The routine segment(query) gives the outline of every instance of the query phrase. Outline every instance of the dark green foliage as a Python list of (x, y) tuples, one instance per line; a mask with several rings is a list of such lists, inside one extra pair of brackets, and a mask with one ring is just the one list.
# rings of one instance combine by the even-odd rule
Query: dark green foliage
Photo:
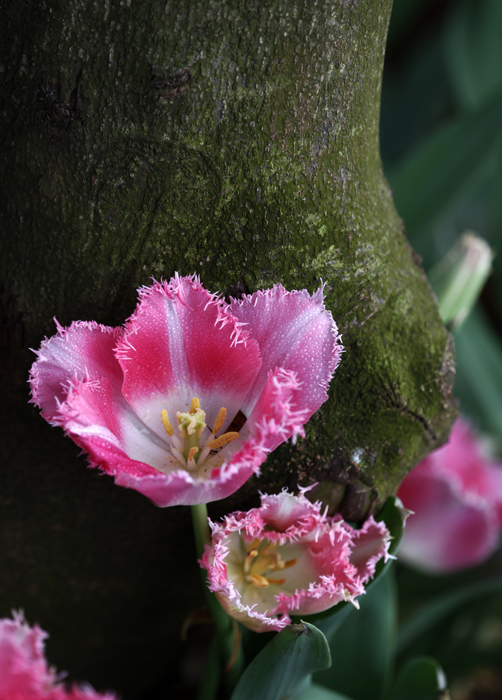
[(390, 695), (388, 700), (440, 700), (442, 697), (447, 699), (449, 695), (443, 693), (446, 689), (445, 678), (441, 668), (435, 660), (424, 657), (419, 657), (410, 662), (402, 671), (399, 675)]
[(316, 674), (316, 681), (330, 688), (357, 700), (380, 700), (388, 687), (393, 665), (393, 647), (396, 628), (396, 595), (393, 577), (387, 574), (368, 589), (367, 593), (359, 599), (360, 609), (349, 614), (329, 640), (332, 659), (331, 669)]
[[(501, 403), (502, 333), (502, 214), (501, 201), (502, 147), (502, 57), (500, 40), (502, 4), (494, 0), (481, 3), (471, 0), (442, 4), (417, 1), (396, 4), (398, 26), (391, 23), (389, 54), (384, 82), (382, 115), (383, 159), (395, 193), (396, 207), (405, 220), (409, 237), (428, 271), (439, 262), (464, 229), (475, 230), (495, 249), (494, 272), (483, 293), (480, 305), (454, 334), (457, 354), (456, 394), (460, 399), (460, 409), (489, 440), (494, 456), (502, 456), (502, 407)], [(435, 656), (443, 668), (451, 685), (473, 686), (478, 673), (493, 674), (493, 697), (500, 695), (500, 661), (502, 654), (500, 638), (501, 612), (500, 552), (495, 554), (487, 563), (472, 570), (439, 577), (398, 569), (401, 626), (397, 646), (399, 668), (416, 655)], [(406, 23), (406, 15), (415, 11), (412, 22)], [(395, 105), (399, 104), (399, 119), (395, 118)]]
[(232, 700), (286, 700), (297, 696), (301, 690), (309, 685), (312, 672), (329, 667), (331, 660), (329, 647), (323, 634), (315, 626), (304, 622), (285, 628), (270, 641), (246, 669), (232, 695)]

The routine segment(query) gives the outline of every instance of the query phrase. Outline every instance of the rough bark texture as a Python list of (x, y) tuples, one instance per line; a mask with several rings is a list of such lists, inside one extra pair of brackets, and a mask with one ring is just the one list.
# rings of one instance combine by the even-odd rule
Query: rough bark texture
[(10, 1), (3, 12), (4, 44), (2, 111), (6, 165), (0, 182), (5, 203), (1, 214), (5, 384), (11, 388), (4, 421), (7, 451), (2, 470), (2, 574), (0, 615), (17, 606), (51, 631), (50, 659), (76, 676), (121, 689), (126, 698), (138, 697), (138, 688), (177, 668), (180, 623), (201, 602), (187, 509), (158, 510), (142, 496), (117, 488), (108, 479), (86, 469), (77, 449), (27, 406), (26, 376), (32, 357), (27, 349), (54, 332), (53, 315), (65, 326), (75, 319), (93, 319), (109, 325), (121, 324), (134, 308), (136, 287), (154, 277), (197, 272), (208, 289), (237, 294), (281, 282), (288, 288), (317, 289), (321, 277), (326, 283), (327, 303), (343, 334), (346, 352), (332, 385), (330, 400), (309, 423), (305, 442), (277, 449), (256, 479), (231, 498), (212, 508), (214, 514), (255, 503), (257, 488), (267, 491), (319, 481), (318, 495), (356, 521), (380, 505), (419, 458), (445, 440), (454, 414), (450, 398), (453, 375), (452, 348), (421, 269), (414, 260), (381, 169), (378, 139), (380, 83), (391, 0), (183, 0), (179, 2), (48, 0), (25, 6)]

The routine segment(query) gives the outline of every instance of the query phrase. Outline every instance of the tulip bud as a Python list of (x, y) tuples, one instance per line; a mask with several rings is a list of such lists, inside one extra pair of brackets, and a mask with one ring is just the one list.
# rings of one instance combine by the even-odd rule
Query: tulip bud
[(445, 257), (431, 272), (429, 278), (438, 300), (440, 314), (445, 324), (453, 328), (458, 328), (467, 316), (477, 300), (491, 269), (493, 252), (484, 239), (471, 232), (466, 232)]

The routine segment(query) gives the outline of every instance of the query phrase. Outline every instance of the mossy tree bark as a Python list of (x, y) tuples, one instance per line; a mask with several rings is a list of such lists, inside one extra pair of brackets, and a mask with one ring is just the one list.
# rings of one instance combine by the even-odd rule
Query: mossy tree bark
[(117, 326), (134, 310), (136, 287), (154, 277), (198, 272), (206, 288), (236, 295), (281, 282), (288, 288), (316, 289), (324, 279), (327, 304), (342, 331), (346, 353), (333, 382), (330, 400), (308, 424), (306, 441), (277, 449), (260, 476), (213, 510), (214, 514), (255, 503), (258, 488), (267, 491), (319, 481), (318, 495), (356, 521), (380, 505), (419, 458), (445, 440), (454, 412), (450, 399), (453, 373), (452, 348), (426, 281), (409, 248), (381, 168), (378, 138), (380, 85), (391, 0), (187, 0), (165, 3), (125, 1), (45, 0), (26, 7), (10, 2), (3, 16), (5, 59), (3, 64), (6, 167), (3, 172), (2, 248), (3, 314), (6, 322), (4, 380), (12, 389), (6, 412), (8, 452), (2, 473), (4, 556), (1, 614), (21, 606), (52, 633), (51, 661), (98, 685), (116, 686), (132, 699), (148, 677), (152, 686), (164, 672), (175, 673), (180, 622), (199, 602), (188, 512), (180, 507), (161, 512), (139, 494), (128, 492), (85, 468), (77, 449), (27, 406), (26, 376), (32, 358), (27, 349), (53, 333), (52, 316), (65, 325), (78, 318)]

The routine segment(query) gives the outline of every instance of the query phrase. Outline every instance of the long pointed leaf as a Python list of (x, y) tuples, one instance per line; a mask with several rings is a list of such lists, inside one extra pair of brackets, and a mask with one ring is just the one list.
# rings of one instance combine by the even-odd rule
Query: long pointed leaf
[(345, 695), (342, 695), (334, 691), (328, 689), (318, 684), (312, 683), (307, 690), (296, 698), (296, 700), (352, 700)]
[(480, 581), (452, 591), (423, 606), (406, 622), (402, 626), (399, 632), (396, 646), (398, 653), (403, 653), (418, 639), (427, 631), (446, 617), (472, 600), (478, 599), (502, 589), (502, 577), (497, 577), (483, 581)]
[(457, 354), (457, 376), (455, 392), (461, 400), (461, 405), (466, 414), (473, 417), (481, 429), (502, 436), (502, 345), (478, 307), (473, 311), (459, 330), (454, 334)]
[(331, 638), (330, 646), (333, 663), (330, 669), (316, 674), (315, 680), (325, 686), (359, 700), (378, 700), (386, 691), (392, 668), (392, 659), (396, 622), (396, 593), (392, 574), (390, 570), (382, 577), (359, 599), (360, 610), (353, 611)]
[(398, 211), (403, 218), (411, 240), (421, 255), (431, 254), (426, 248), (431, 246), (432, 225), (438, 218), (447, 214), (465, 196), (467, 191), (485, 168), (487, 159), (493, 158), (502, 120), (502, 100), (498, 97), (484, 109), (457, 119), (438, 129), (429, 137), (418, 143), (413, 151), (399, 165), (388, 171), (388, 177), (394, 192), (394, 197)]
[(318, 670), (328, 668), (331, 662), (329, 646), (323, 634), (311, 624), (303, 622), (298, 625), (291, 625), (283, 630), (271, 640), (250, 664), (239, 681), (230, 700), (283, 700), (292, 698), (304, 689), (312, 673)]

